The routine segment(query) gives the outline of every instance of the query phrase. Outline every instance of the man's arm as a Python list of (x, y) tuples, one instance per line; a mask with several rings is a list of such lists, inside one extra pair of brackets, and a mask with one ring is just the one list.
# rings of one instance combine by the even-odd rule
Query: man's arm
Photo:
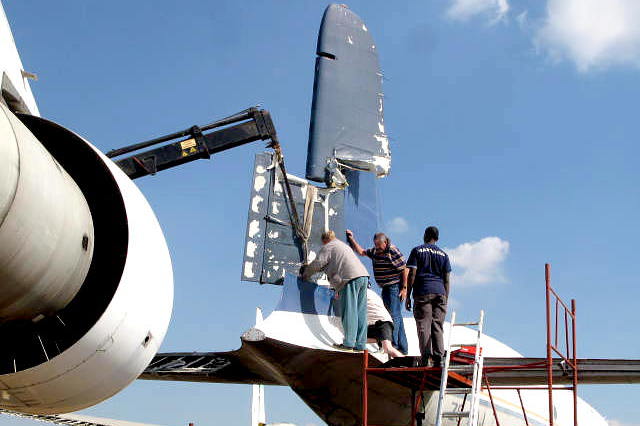
[(312, 275), (325, 269), (329, 261), (329, 253), (324, 246), (317, 255), (316, 259), (307, 265), (303, 265), (300, 271), (303, 279), (308, 280)]
[(406, 292), (407, 296), (406, 298), (405, 305), (406, 309), (410, 311), (412, 307), (410, 295), (411, 295), (412, 286), (413, 286), (416, 274), (417, 269), (413, 267), (407, 267), (406, 270), (408, 270), (407, 284), (407, 288)]
[(448, 272), (446, 272), (443, 278), (443, 281), (445, 289), (445, 294), (448, 299), (449, 294), (450, 284), (450, 273)]
[(404, 301), (407, 299), (408, 289), (408, 277), (410, 270), (411, 269), (406, 267), (402, 270), (401, 275), (401, 282), (399, 296), (402, 301)]
[(405, 270), (408, 270), (407, 274), (407, 288), (405, 306), (407, 310), (411, 311), (411, 299), (410, 299), (412, 288), (417, 272), (417, 267), (416, 250), (415, 248), (410, 251), (409, 257), (406, 263)]
[(448, 300), (449, 295), (450, 285), (450, 278), (451, 266), (450, 261), (448, 255), (447, 255), (445, 259), (445, 263), (444, 268), (445, 273), (443, 277), (443, 282), (445, 289), (445, 294)]
[(345, 233), (346, 233), (347, 240), (350, 245), (355, 252), (359, 255), (362, 256), (366, 256), (366, 250), (359, 245), (354, 236), (352, 231), (348, 229), (347, 229)]

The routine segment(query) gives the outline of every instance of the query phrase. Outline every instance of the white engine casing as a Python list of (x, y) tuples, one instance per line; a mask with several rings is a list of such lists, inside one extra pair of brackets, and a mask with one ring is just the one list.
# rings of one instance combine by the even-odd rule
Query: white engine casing
[[(155, 214), (138, 188), (115, 164), (86, 140), (81, 140), (95, 152), (113, 178), (120, 192), (126, 214), (128, 233), (126, 256), (119, 282), (107, 307), (94, 324), (74, 343), (47, 361), (23, 370), (0, 375), (0, 407), (20, 412), (40, 414), (66, 413), (94, 405), (112, 396), (136, 379), (149, 363), (160, 347), (170, 321), (173, 299), (173, 275), (169, 251)], [(73, 133), (67, 132), (78, 142), (81, 138)], [(11, 347), (11, 342), (4, 341), (2, 347)], [(97, 235), (96, 246), (101, 243)]]

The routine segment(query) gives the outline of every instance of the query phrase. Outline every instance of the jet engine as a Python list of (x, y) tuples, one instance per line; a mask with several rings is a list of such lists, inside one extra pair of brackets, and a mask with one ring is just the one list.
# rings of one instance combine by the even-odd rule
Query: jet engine
[(91, 406), (115, 394), (139, 376), (157, 352), (166, 332), (171, 314), (173, 298), (173, 280), (170, 256), (162, 231), (152, 210), (140, 191), (118, 167), (87, 141), (62, 126), (37, 116), (14, 114), (0, 102), (0, 407), (25, 413), (46, 414), (70, 412)]

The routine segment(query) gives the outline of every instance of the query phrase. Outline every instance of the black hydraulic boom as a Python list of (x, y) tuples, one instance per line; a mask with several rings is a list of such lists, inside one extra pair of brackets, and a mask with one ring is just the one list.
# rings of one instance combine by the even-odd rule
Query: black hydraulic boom
[[(150, 146), (179, 139), (180, 140), (147, 151), (113, 161), (132, 179), (144, 176), (202, 158), (207, 159), (213, 154), (251, 142), (259, 140), (271, 140), (270, 147), (278, 144), (277, 134), (270, 115), (268, 111), (252, 107), (226, 118), (201, 127), (195, 126), (188, 129), (108, 152), (107, 157), (112, 158), (143, 149)], [(214, 131), (209, 131), (220, 127), (224, 128)]]

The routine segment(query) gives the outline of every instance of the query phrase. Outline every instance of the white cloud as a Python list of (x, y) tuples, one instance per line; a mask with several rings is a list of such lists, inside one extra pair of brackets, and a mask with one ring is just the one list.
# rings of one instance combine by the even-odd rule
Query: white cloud
[(452, 283), (455, 285), (469, 285), (490, 284), (506, 282), (503, 270), (503, 264), (509, 252), (510, 245), (508, 241), (503, 240), (498, 237), (486, 237), (478, 241), (464, 243), (453, 249), (444, 249), (450, 256), (453, 271), (452, 276)]
[(409, 229), (409, 225), (406, 219), (402, 217), (395, 217), (388, 222), (387, 228), (390, 233), (406, 233)]
[(489, 18), (492, 24), (504, 19), (509, 11), (509, 4), (507, 0), (452, 0), (452, 4), (447, 11), (447, 16), (453, 20), (466, 21), (472, 18), (480, 16)]
[(546, 52), (555, 60), (568, 59), (575, 63), (578, 70), (584, 72), (594, 68), (603, 68), (620, 65), (640, 66), (640, 1), (636, 0), (547, 0), (545, 23), (539, 28), (535, 37), (535, 43), (539, 50)]

